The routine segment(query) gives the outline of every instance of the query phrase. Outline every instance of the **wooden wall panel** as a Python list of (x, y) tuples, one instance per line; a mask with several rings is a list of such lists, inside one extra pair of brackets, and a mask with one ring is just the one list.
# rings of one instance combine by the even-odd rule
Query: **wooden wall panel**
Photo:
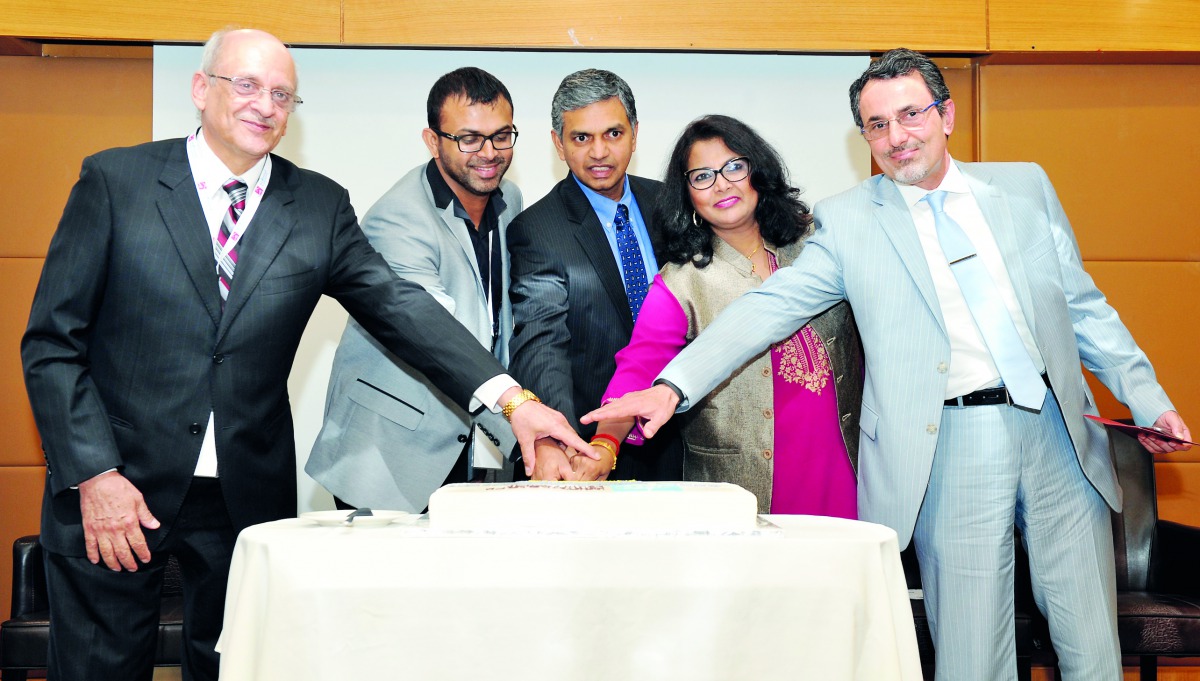
[(1037, 161), (1046, 169), (1075, 228), (1085, 260), (1200, 260), (1200, 239), (1195, 238), (1194, 182), (1200, 171), (1200, 135), (1181, 133), (1179, 126), (1200, 118), (1200, 65), (981, 66), (980, 87), (981, 159)]
[[(1200, 437), (1200, 387), (1196, 367), (1198, 329), (1195, 320), (1200, 318), (1200, 262), (1086, 262), (1085, 266), (1154, 366), (1160, 383), (1191, 428), (1195, 428), (1194, 436)], [(1128, 418), (1129, 412), (1097, 381), (1089, 376), (1103, 416), (1111, 418)], [(1196, 460), (1193, 452), (1161, 458), (1183, 460)]]
[(0, 165), (0, 203), (7, 211), (5, 236), (0, 245), (0, 257), (43, 257), (70, 190), (78, 175), (84, 156), (109, 147), (130, 145), (151, 139), (152, 88), (152, 62), (148, 59), (58, 59), (34, 57), (0, 57), (0, 124), (0, 146), (9, 162)]
[(0, 167), (0, 203), (8, 211), (4, 239), (0, 241), (0, 286), (7, 292), (0, 303), (0, 394), (5, 397), (0, 409), (0, 440), (5, 443), (0, 455), (0, 602), (5, 608), (10, 601), (11, 543), (18, 536), (37, 533), (45, 470), (21, 375), (18, 347), (48, 242), (85, 155), (104, 148), (148, 141), (151, 134), (151, 64), (149, 60), (54, 59), (38, 57), (0, 57), (0, 148), (7, 163)]
[(903, 5), (861, 0), (755, 0), (732, 4), (725, 0), (696, 0), (682, 4), (674, 0), (615, 0), (603, 4), (570, 6), (551, 0), (525, 0), (493, 6), (483, 15), (473, 0), (443, 0), (434, 12), (419, 3), (384, 0), (345, 0), (344, 40), (347, 44), (386, 45), (625, 49), (671, 49), (808, 51), (821, 50), (880, 51), (901, 45), (932, 51), (980, 51), (986, 47), (986, 8), (984, 0), (947, 0)]
[(1200, 526), (1200, 463), (1175, 461), (1167, 462), (1159, 461), (1155, 466), (1157, 493), (1159, 508), (1159, 517), (1192, 526)]
[(976, 77), (978, 67), (970, 59), (938, 59), (937, 61), (955, 104), (956, 114), (955, 128), (948, 142), (948, 149), (953, 158), (960, 161), (969, 162), (978, 160), (978, 146), (977, 126), (978, 120), (977, 101), (978, 95)]
[(1028, 0), (990, 0), (988, 6), (989, 32), (989, 49), (1039, 51), (1200, 50), (1200, 4), (1192, 0), (1058, 0), (1054, 2), (1032, 2)]
[(13, 542), (17, 537), (39, 533), (40, 506), (45, 477), (45, 466), (0, 466), (0, 606), (3, 618), (7, 620), (11, 601), (12, 547)]
[(5, 395), (4, 408), (0, 410), (0, 434), (5, 445), (0, 449), (0, 465), (41, 465), (44, 461), (40, 447), (40, 441), (27, 400), (19, 352), (19, 344), (28, 320), (30, 306), (43, 263), (43, 258), (0, 258), (0, 289), (6, 293), (0, 297), (0, 395)]
[(340, 43), (341, 0), (306, 0), (302, 2), (287, 0), (263, 0), (253, 3), (219, 0), (187, 4), (156, 0), (0, 0), (0, 35), (36, 38), (178, 42), (204, 42), (214, 31), (230, 25), (258, 28), (271, 32), (287, 43)]

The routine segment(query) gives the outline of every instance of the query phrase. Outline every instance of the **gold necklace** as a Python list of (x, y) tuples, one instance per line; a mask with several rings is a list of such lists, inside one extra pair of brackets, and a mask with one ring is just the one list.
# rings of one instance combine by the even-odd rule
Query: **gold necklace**
[(756, 273), (756, 267), (753, 261), (754, 256), (765, 244), (765, 240), (760, 240), (760, 244), (755, 247), (755, 248), (747, 257), (751, 262), (751, 274)]

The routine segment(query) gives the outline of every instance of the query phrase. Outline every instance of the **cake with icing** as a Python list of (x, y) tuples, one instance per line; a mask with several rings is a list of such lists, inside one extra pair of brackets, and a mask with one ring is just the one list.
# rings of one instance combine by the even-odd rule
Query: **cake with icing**
[(757, 521), (757, 502), (754, 495), (739, 486), (727, 483), (608, 481), (579, 482), (561, 481), (556, 482), (526, 481), (509, 483), (466, 483), (446, 485), (434, 492), (429, 501), (429, 521), (432, 528), (454, 530), (547, 529), (568, 531), (617, 530), (650, 531), (733, 531), (755, 529)]

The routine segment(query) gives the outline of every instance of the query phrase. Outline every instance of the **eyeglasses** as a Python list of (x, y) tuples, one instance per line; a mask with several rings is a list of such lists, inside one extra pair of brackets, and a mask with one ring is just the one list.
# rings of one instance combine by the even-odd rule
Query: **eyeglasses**
[(864, 138), (870, 142), (888, 135), (891, 122), (895, 121), (907, 130), (918, 130), (923, 127), (931, 109), (941, 104), (943, 100), (937, 100), (921, 110), (914, 109), (902, 112), (898, 117), (887, 119), (869, 121), (860, 131)]
[(737, 182), (746, 178), (751, 172), (750, 159), (746, 157), (736, 157), (726, 162), (720, 169), (706, 168), (697, 168), (686, 171), (685, 175), (689, 184), (693, 189), (700, 190), (708, 189), (714, 185), (719, 174), (729, 182)]
[(234, 93), (237, 97), (245, 99), (256, 98), (263, 92), (268, 93), (273, 104), (277, 107), (289, 112), (293, 111), (304, 101), (292, 93), (284, 90), (265, 88), (253, 79), (238, 77), (229, 77), (213, 74), (206, 74), (212, 78), (220, 79), (230, 83)]
[(453, 135), (437, 129), (431, 129), (439, 136), (455, 141), (460, 151), (466, 153), (474, 153), (481, 150), (486, 142), (491, 141), (494, 149), (498, 151), (510, 149), (514, 147), (519, 132), (514, 129), (498, 131), (490, 135), (472, 134), (460, 135)]

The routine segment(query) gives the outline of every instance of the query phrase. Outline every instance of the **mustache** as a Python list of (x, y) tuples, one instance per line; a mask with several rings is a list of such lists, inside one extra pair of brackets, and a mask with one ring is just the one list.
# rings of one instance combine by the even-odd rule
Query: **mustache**
[(896, 153), (912, 149), (918, 149), (922, 147), (923, 143), (916, 141), (911, 141), (903, 145), (892, 147), (889, 151), (890, 155)]
[(252, 113), (241, 118), (245, 120), (274, 129), (278, 126), (278, 121), (273, 118), (264, 118)]

